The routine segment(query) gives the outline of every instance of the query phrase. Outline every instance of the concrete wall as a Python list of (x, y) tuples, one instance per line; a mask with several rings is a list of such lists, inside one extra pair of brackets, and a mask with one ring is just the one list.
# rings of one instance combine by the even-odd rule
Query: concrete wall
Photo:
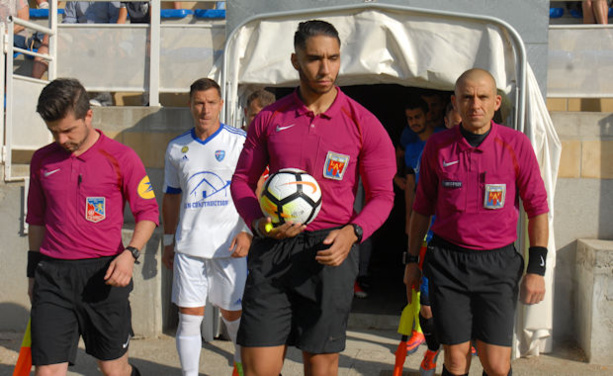
[(554, 283), (554, 337), (558, 340), (576, 340), (575, 323), (577, 321), (576, 312), (582, 308), (575, 299), (578, 280), (575, 268), (576, 264), (577, 238), (613, 240), (613, 196), (609, 194), (613, 189), (613, 114), (607, 113), (567, 112), (551, 112), (552, 119), (563, 146), (558, 183), (556, 189), (554, 218), (557, 253), (557, 262)]
[(23, 183), (0, 183), (0, 240), (0, 287), (0, 330), (24, 330), (29, 317), (29, 300), (27, 293), (26, 265), (28, 244), (26, 238), (21, 235), (23, 231), (21, 224), (23, 219), (23, 214), (21, 209), (23, 200)]
[(578, 241), (576, 264), (577, 288), (575, 295), (575, 300), (578, 305), (576, 311), (577, 316), (575, 326), (577, 342), (586, 353), (589, 363), (604, 364), (613, 364), (613, 320), (613, 241), (607, 241), (582, 239)]

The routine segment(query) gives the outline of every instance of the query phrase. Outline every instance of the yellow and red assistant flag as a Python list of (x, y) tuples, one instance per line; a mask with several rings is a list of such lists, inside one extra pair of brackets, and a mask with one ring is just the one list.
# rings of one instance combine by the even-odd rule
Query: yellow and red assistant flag
[(12, 376), (29, 376), (31, 371), (32, 366), (31, 343), (31, 320), (29, 320), (27, 326), (22, 342), (20, 350), (18, 359)]

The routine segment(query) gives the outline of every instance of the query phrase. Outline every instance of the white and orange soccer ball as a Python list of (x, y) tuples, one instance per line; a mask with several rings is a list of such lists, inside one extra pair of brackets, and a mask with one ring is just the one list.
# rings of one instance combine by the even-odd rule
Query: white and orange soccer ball
[(314, 220), (320, 211), (322, 203), (322, 196), (320, 187), (315, 178), (310, 175), (306, 172), (298, 169), (290, 168), (280, 170), (275, 173), (270, 175), (264, 184), (259, 202), (264, 215), (271, 218), (274, 226), (288, 222), (307, 224)]

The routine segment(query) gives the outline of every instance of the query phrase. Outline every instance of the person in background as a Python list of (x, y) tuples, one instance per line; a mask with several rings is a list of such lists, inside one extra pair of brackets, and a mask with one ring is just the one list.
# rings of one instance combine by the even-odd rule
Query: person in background
[(444, 124), (446, 129), (450, 129), (460, 124), (462, 120), (460, 115), (453, 107), (453, 103), (449, 102), (445, 110)]
[(245, 124), (243, 128), (246, 132), (253, 121), (256, 115), (265, 107), (275, 102), (276, 99), (274, 94), (267, 90), (263, 89), (258, 89), (250, 94), (247, 98), (246, 107), (244, 108)]
[(442, 92), (438, 91), (426, 91), (420, 96), (428, 105), (428, 109), (427, 118), (428, 126), (432, 128), (432, 129), (443, 128), (444, 125), (443, 120), (445, 113), (445, 109), (446, 105), (449, 101), (449, 97)]
[[(272, 93), (264, 89), (260, 89), (255, 91), (248, 96), (246, 106), (244, 109), (244, 113), (246, 125), (244, 126), (244, 130), (247, 131), (257, 114), (265, 107), (275, 102), (276, 98)], [(261, 194), (265, 180), (269, 177), (269, 168), (268, 165), (258, 181), (256, 189), (256, 196), (259, 198)]]
[[(201, 78), (190, 85), (190, 105), (194, 128), (169, 142), (165, 158), (164, 192), (163, 203), (164, 243), (163, 264), (173, 271), (172, 301), (179, 307), (179, 324), (175, 335), (183, 376), (198, 376), (201, 347), (201, 328), (207, 299), (220, 309), (222, 318), (232, 342), (236, 344), (236, 338), (241, 316), (241, 304), (247, 271), (246, 256), (251, 243), (251, 233), (237, 212), (230, 194), (230, 181), (245, 140), (245, 131), (220, 123), (219, 117), (223, 104), (219, 85), (211, 79)], [(234, 375), (242, 375), (240, 347), (236, 345), (234, 359)]]
[(607, 0), (585, 0), (580, 3), (582, 4), (583, 22), (585, 24), (608, 24), (608, 18), (609, 6)]

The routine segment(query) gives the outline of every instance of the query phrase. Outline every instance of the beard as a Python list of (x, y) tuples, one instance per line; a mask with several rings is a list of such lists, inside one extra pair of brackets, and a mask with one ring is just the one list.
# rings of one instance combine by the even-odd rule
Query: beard
[(88, 138), (90, 134), (90, 130), (86, 129), (85, 133), (82, 139), (78, 141), (72, 141), (61, 144), (62, 148), (71, 153), (73, 153), (79, 150)]
[(298, 69), (300, 81), (302, 87), (312, 93), (322, 95), (328, 93), (334, 89), (337, 77), (334, 77), (330, 85), (325, 87), (319, 86), (313, 83), (313, 80), (309, 79), (304, 73), (302, 69)]

